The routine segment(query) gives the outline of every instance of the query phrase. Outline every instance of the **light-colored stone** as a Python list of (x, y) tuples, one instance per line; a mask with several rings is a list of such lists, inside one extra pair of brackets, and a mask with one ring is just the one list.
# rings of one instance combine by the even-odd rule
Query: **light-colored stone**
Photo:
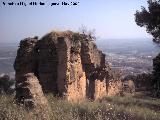
[[(107, 95), (117, 94), (120, 90), (120, 79), (117, 77), (115, 82), (115, 77), (112, 73), (109, 66), (105, 63), (105, 54), (101, 51), (97, 49), (97, 47), (90, 37), (84, 34), (74, 33), (70, 31), (66, 31), (64, 32), (52, 32), (46, 35), (39, 40), (34, 40), (36, 39), (30, 38), (26, 39), (20, 43), (20, 48), (17, 53), (17, 55), (14, 66), (15, 67), (17, 83), (18, 85), (18, 76), (23, 76), (25, 72), (25, 74), (31, 73), (34, 74), (34, 79), (36, 80), (38, 79), (43, 91), (38, 90), (39, 92), (52, 93), (59, 96), (64, 98), (70, 101), (81, 101), (87, 98), (95, 100), (101, 99)], [(23, 77), (20, 82), (23, 83), (25, 79)], [(34, 90), (36, 93), (36, 87)], [(19, 93), (17, 90), (17, 96)], [(33, 88), (28, 88), (31, 89)]]
[(34, 73), (26, 73), (28, 74), (18, 75), (16, 77), (16, 82), (17, 80), (16, 87), (16, 99), (18, 103), (24, 104), (27, 108), (31, 109), (38, 108), (44, 108), (49, 105), (48, 104), (46, 98), (45, 98), (43, 93), (42, 90), (41, 85), (40, 85), (38, 80), (36, 76), (35, 77)]

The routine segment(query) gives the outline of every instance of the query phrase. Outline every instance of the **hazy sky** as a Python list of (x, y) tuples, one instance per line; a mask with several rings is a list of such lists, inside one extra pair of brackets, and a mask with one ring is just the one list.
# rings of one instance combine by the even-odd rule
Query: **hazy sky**
[[(68, 29), (72, 30), (77, 31), (82, 24), (86, 26), (90, 29), (96, 29), (96, 35), (101, 38), (113, 38), (111, 39), (118, 38), (122, 39), (125, 38), (147, 38), (151, 36), (146, 33), (145, 28), (141, 28), (137, 26), (134, 20), (134, 13), (142, 7), (140, 6), (147, 6), (147, 0), (73, 0), (80, 3), (76, 6), (49, 6), (50, 3), (55, 2), (62, 2), (63, 0), (42, 0), (40, 1), (44, 2), (48, 5), (42, 6), (18, 6), (14, 5), (14, 6), (3, 5), (4, 1), (7, 5), (7, 2), (24, 2), (29, 3), (29, 1), (34, 1), (41, 2), (38, 0), (0, 0), (0, 42), (17, 42), (26, 37), (38, 35), (40, 37), (53, 30), (64, 30)], [(73, 1), (71, 0), (64, 0), (64, 1)]]

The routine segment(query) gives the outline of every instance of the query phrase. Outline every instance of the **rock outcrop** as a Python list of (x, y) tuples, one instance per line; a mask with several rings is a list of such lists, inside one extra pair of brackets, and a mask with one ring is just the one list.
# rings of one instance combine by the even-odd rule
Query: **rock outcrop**
[[(24, 94), (18, 90), (18, 83), (25, 83), (25, 79), (30, 79), (30, 75), (28, 78), (23, 77), (31, 74), (34, 76), (36, 82), (38, 80), (42, 88), (43, 92), (48, 93), (52, 93), (60, 96), (65, 98), (70, 101), (78, 101), (83, 100), (86, 98), (93, 99), (97, 100), (111, 93), (114, 93), (112, 95), (120, 93), (121, 87), (121, 82), (119, 78), (115, 78), (110, 68), (105, 61), (105, 54), (101, 51), (97, 49), (97, 47), (90, 36), (84, 35), (85, 34), (74, 33), (70, 31), (63, 32), (52, 32), (46, 35), (39, 40), (32, 38), (28, 38), (21, 41), (19, 51), (18, 49), (17, 55), (14, 66), (16, 73), (16, 77), (17, 87), (16, 96), (19, 100), (19, 96)], [(116, 90), (116, 92), (112, 92), (109, 90), (113, 85), (112, 91)], [(116, 87), (117, 83), (120, 86)], [(36, 86), (34, 90), (36, 93)], [(34, 85), (31, 81), (30, 84)], [(20, 75), (22, 78), (19, 78)], [(39, 86), (38, 81), (37, 84)]]

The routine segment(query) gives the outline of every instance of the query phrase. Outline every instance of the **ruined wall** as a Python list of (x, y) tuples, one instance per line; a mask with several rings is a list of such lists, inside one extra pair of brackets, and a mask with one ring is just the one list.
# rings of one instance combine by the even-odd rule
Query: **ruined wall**
[(108, 76), (108, 72), (106, 68), (107, 67), (105, 61), (105, 55), (101, 52), (103, 51), (98, 50), (96, 45), (91, 41), (86, 39), (82, 42), (81, 55), (83, 65), (83, 69), (85, 70), (87, 81), (87, 97), (93, 99), (98, 99), (106, 95), (107, 93), (106, 89), (107, 89)]
[(67, 68), (67, 73), (66, 77), (68, 89), (67, 92), (67, 97), (68, 95), (67, 99), (71, 101), (75, 101), (73, 100), (77, 99), (80, 101), (80, 100), (84, 100), (86, 96), (86, 79), (85, 72), (82, 67), (81, 54), (80, 56), (81, 52), (81, 43), (79, 41), (76, 43), (71, 43), (74, 41), (70, 41), (70, 45), (71, 44), (68, 48), (67, 57), (68, 55)]
[(36, 64), (36, 70), (35, 72), (39, 80), (41, 85), (42, 85), (43, 91), (46, 93), (50, 92), (54, 92), (56, 94), (58, 93), (57, 82), (57, 66), (58, 62), (57, 51), (54, 42), (46, 39), (44, 39), (42, 40), (37, 42), (37, 43), (34, 50), (34, 56)]
[(122, 72), (121, 74), (121, 71), (116, 71), (110, 70), (108, 74), (108, 79), (109, 77), (108, 81), (109, 79), (108, 83), (107, 94), (107, 96), (111, 96), (120, 95), (122, 94), (122, 90), (123, 86), (122, 85), (122, 81), (120, 80)]
[(46, 105), (47, 107), (48, 105), (47, 101), (43, 94), (41, 86), (35, 74), (36, 67), (34, 55), (34, 48), (37, 42), (37, 39), (27, 38), (20, 42), (20, 44), (19, 48), (17, 52), (17, 57), (14, 64), (14, 68), (16, 72), (16, 77), (15, 75), (16, 81), (16, 87), (15, 85), (16, 91), (16, 95), (15, 97), (17, 102), (21, 104), (24, 104), (27, 108), (31, 109), (39, 107), (45, 109)]
[[(110, 69), (105, 62), (105, 54), (102, 53), (102, 51), (98, 50), (97, 47), (90, 37), (85, 35), (80, 34), (69, 31), (63, 32), (52, 32), (46, 35), (39, 40), (34, 40), (30, 38), (25, 40), (29, 44), (21, 43), (20, 48), (17, 53), (17, 58), (16, 56), (15, 64), (16, 78), (18, 84), (18, 77), (17, 75), (21, 75), (23, 72), (28, 73), (32, 72), (38, 79), (41, 85), (44, 92), (47, 93), (52, 93), (58, 95), (67, 99), (70, 101), (79, 101), (84, 100), (87, 96), (87, 98), (96, 100), (101, 98), (107, 95), (109, 90), (108, 91), (109, 85), (109, 81), (114, 81), (113, 76), (108, 74), (111, 74)], [(27, 59), (21, 57), (21, 53), (24, 51), (32, 51), (27, 53)], [(25, 63), (25, 65), (21, 65), (21, 63)], [(117, 92), (119, 88), (116, 88)], [(18, 94), (18, 90), (17, 92), (16, 94)]]

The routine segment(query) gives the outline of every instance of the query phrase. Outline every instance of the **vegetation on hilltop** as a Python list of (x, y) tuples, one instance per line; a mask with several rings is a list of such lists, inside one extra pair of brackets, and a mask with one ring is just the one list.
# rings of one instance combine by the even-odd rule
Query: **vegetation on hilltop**
[(15, 80), (10, 78), (8, 75), (4, 75), (0, 77), (0, 93), (2, 94), (6, 93), (4, 94), (12, 94), (14, 91), (14, 89), (13, 85), (15, 84)]

